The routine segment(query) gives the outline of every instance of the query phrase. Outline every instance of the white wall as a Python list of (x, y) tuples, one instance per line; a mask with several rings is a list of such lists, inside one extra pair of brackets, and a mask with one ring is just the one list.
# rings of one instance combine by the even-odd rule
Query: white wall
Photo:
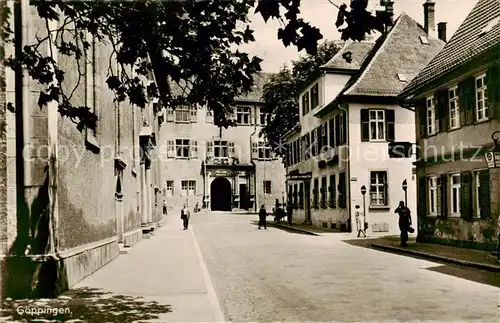
[[(350, 165), (350, 182), (352, 219), (354, 219), (354, 207), (357, 203), (363, 210), (363, 200), (360, 190), (363, 185), (367, 187), (366, 200), (367, 221), (370, 225), (369, 233), (372, 229), (372, 223), (389, 223), (389, 233), (394, 234), (399, 233), (398, 218), (394, 211), (400, 201), (404, 201), (404, 192), (402, 188), (402, 183), (406, 178), (408, 185), (407, 195), (408, 205), (411, 211), (415, 230), (417, 221), (416, 206), (416, 179), (412, 172), (415, 155), (410, 158), (388, 158), (388, 142), (361, 142), (360, 109), (395, 109), (395, 141), (415, 142), (415, 131), (414, 112), (408, 110), (395, 105), (349, 104), (349, 137), (350, 149), (349, 153)], [(390, 208), (381, 210), (369, 209), (369, 203), (370, 172), (378, 170), (387, 171)]]

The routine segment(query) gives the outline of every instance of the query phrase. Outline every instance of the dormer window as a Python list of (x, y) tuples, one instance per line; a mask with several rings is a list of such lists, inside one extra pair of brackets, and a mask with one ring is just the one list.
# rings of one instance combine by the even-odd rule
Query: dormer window
[(310, 106), (309, 95), (309, 91), (302, 96), (302, 114), (305, 115), (309, 112)]
[(425, 36), (420, 36), (420, 40), (422, 44), (429, 44), (428, 38)]
[(317, 83), (315, 84), (314, 84), (310, 91), (311, 101), (311, 110), (312, 110), (318, 106), (319, 102), (319, 84)]
[(479, 36), (481, 36), (487, 33), (500, 22), (500, 17), (497, 17), (489, 21), (487, 25), (483, 28)]

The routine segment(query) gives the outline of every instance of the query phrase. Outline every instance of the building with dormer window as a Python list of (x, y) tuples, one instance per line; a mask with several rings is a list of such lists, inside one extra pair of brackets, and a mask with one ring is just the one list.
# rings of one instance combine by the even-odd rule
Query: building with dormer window
[(286, 135), (289, 151), (287, 162), (287, 184), (288, 194), (295, 209), (295, 221), (310, 223), (316, 226), (329, 227), (349, 232), (354, 224), (355, 205), (359, 205), (369, 224), (368, 232), (380, 232), (399, 233), (398, 218), (394, 211), (400, 201), (405, 201), (405, 192), (402, 187), (406, 182), (406, 198), (408, 207), (413, 211), (416, 207), (415, 198), (415, 182), (411, 146), (414, 141), (414, 113), (398, 106), (397, 95), (408, 83), (444, 46), (444, 42), (429, 35), (429, 31), (434, 29), (433, 12), (426, 7), (426, 29), (404, 13), (399, 16), (390, 30), (375, 42), (348, 42), (331, 60), (321, 67), (320, 75), (304, 86), (300, 93), (300, 123)]

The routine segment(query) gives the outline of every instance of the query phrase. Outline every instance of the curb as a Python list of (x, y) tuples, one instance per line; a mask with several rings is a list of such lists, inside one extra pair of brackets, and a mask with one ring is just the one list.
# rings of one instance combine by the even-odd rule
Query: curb
[(291, 227), (275, 223), (271, 222), (268, 222), (267, 225), (273, 227), (282, 228), (282, 229), (294, 231), (310, 235), (316, 236), (320, 236), (322, 235), (313, 232), (302, 229)]
[(435, 255), (423, 252), (411, 250), (395, 247), (373, 243), (369, 245), (373, 246), (372, 247), (386, 251), (390, 251), (394, 252), (410, 254), (434, 260), (442, 261), (456, 264), (485, 270), (495, 272), (500, 272), (500, 266), (491, 265), (487, 264), (473, 262)]

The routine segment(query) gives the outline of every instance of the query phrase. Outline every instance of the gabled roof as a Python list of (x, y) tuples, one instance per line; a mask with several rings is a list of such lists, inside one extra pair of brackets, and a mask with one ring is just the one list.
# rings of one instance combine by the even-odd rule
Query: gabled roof
[[(366, 41), (358, 42), (348, 41), (342, 48), (342, 49), (338, 52), (325, 64), (321, 66), (322, 69), (326, 69), (347, 70), (356, 71), (360, 69), (362, 65), (370, 51), (373, 47), (375, 43)], [(347, 52), (351, 52), (351, 58), (352, 60), (349, 64), (346, 60), (342, 55)]]
[[(429, 37), (421, 26), (414, 20), (405, 13), (402, 13), (397, 20), (385, 38), (380, 38), (372, 51), (363, 65), (361, 73), (355, 78), (349, 82), (342, 94), (356, 96), (397, 96), (419, 71), (426, 66), (437, 53), (444, 47), (445, 43), (441, 40)], [(428, 39), (427, 43), (422, 42), (421, 37)]]
[[(408, 94), (422, 85), (439, 77), (478, 55), (483, 53), (500, 44), (500, 25), (495, 19), (500, 17), (500, 0), (479, 0), (466, 18), (446, 45), (430, 62), (413, 80), (404, 90), (404, 94)], [(492, 28), (489, 31), (484, 29), (488, 26)]]

